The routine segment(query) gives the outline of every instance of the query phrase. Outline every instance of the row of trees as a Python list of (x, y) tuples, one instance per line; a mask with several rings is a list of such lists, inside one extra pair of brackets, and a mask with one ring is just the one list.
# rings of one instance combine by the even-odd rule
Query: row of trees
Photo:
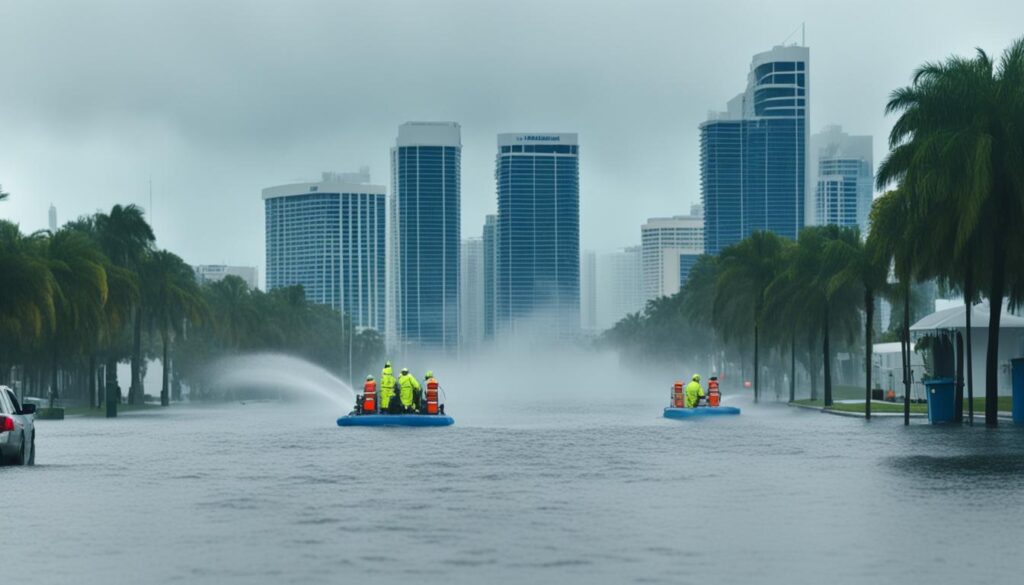
[(334, 310), (307, 302), (301, 287), (284, 288), (270, 293), (251, 290), (237, 276), (200, 287), (191, 267), (173, 253), (156, 248), (154, 233), (138, 207), (115, 205), (109, 213), (98, 213), (69, 223), (55, 232), (22, 233), (17, 225), (0, 219), (0, 350), (0, 383), (9, 383), (13, 372), (19, 372), (23, 386), (58, 399), (64, 387), (87, 398), (91, 407), (105, 402), (108, 416), (115, 416), (122, 397), (117, 375), (117, 363), (129, 360), (131, 366), (127, 402), (134, 405), (144, 401), (143, 378), (147, 361), (156, 356), (162, 364), (161, 405), (180, 398), (180, 383), (184, 381), (194, 387), (193, 396), (210, 396), (217, 390), (209, 387), (205, 366), (223, 355), (246, 350), (275, 350), (299, 355), (340, 373), (348, 371), (349, 365), (373, 361), (383, 352), (383, 341), (375, 331), (356, 333), (350, 322)]
[[(870, 234), (864, 240), (857, 231), (828, 226), (803, 229), (795, 244), (768, 233), (756, 233), (713, 258), (702, 258), (677, 298), (657, 300), (644, 314), (630, 316), (606, 334), (606, 342), (636, 348), (659, 335), (657, 327), (644, 322), (680, 314), (686, 318), (686, 330), (713, 334), (721, 343), (753, 349), (755, 398), (759, 392), (761, 350), (789, 345), (792, 386), (798, 343), (819, 344), (826, 405), (832, 404), (831, 359), (834, 338), (852, 340), (854, 329), (864, 322), (864, 356), (871, 356), (876, 298), (884, 294), (893, 300), (901, 318), (897, 336), (903, 344), (904, 372), (909, 371), (911, 306), (915, 282), (936, 281), (949, 290), (961, 292), (968, 307), (984, 296), (991, 305), (986, 362), (986, 425), (997, 424), (997, 384), (1000, 318), (1004, 302), (1019, 303), (1024, 297), (1024, 275), (1017, 267), (1024, 265), (1024, 232), (1017, 228), (1024, 220), (1024, 42), (1022, 38), (1009, 47), (997, 62), (980, 49), (973, 58), (952, 57), (942, 62), (925, 64), (915, 72), (912, 84), (894, 92), (885, 111), (899, 115), (889, 139), (890, 151), (876, 175), (878, 188), (895, 187), (873, 202)], [(966, 349), (969, 402), (973, 397), (970, 313), (968, 309)], [(866, 412), (870, 417), (871, 359), (865, 359)], [(909, 379), (905, 379), (906, 413), (909, 417)]]

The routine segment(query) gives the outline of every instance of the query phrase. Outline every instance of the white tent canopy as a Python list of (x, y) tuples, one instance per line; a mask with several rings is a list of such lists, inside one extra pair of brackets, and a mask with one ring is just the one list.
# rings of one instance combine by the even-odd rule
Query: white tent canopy
[[(910, 327), (911, 331), (917, 332), (943, 330), (960, 329), (966, 329), (966, 308), (963, 304), (959, 306), (938, 311), (923, 318)], [(972, 305), (971, 322), (971, 329), (987, 329), (990, 317), (989, 306), (985, 304)], [(1024, 329), (1024, 318), (1010, 314), (1004, 310), (1000, 320), (1000, 329)]]

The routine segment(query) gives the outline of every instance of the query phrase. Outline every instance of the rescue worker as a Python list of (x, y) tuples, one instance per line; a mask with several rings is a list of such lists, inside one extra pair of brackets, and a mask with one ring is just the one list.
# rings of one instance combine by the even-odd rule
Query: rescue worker
[(421, 388), (419, 383), (414, 376), (410, 375), (408, 368), (403, 368), (400, 376), (398, 380), (399, 392), (399, 398), (402, 406), (406, 412), (417, 412), (417, 406), (414, 402), (414, 395), (419, 392)]
[(387, 361), (381, 373), (380, 380), (379, 413), (389, 413), (394, 409), (391, 405), (395, 392), (396, 381), (392, 371), (391, 361)]
[(360, 412), (364, 414), (375, 414), (378, 406), (376, 392), (377, 388), (375, 378), (371, 375), (367, 375), (364, 384), (364, 393), (359, 397), (360, 403)]
[(416, 388), (414, 391), (414, 402), (418, 411), (422, 412), (424, 409), (423, 395), (422, 388), (426, 387), (427, 383), (433, 376), (433, 371), (427, 370), (424, 376), (424, 381), (420, 388)]
[(684, 390), (685, 396), (685, 408), (694, 408), (698, 406), (699, 400), (705, 396), (703, 389), (700, 383), (700, 377), (698, 374), (694, 374), (690, 382), (686, 386)]

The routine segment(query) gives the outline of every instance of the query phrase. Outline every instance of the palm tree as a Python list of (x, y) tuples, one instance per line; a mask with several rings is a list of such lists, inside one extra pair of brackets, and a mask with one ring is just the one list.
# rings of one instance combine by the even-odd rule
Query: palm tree
[(259, 315), (251, 299), (251, 292), (243, 279), (234, 275), (228, 275), (223, 279), (209, 285), (206, 289), (208, 302), (217, 315), (215, 325), (221, 338), (225, 340), (230, 348), (237, 349), (250, 337), (255, 326), (259, 319)]
[[(891, 152), (880, 167), (876, 183), (881, 187), (897, 182), (912, 189), (910, 210), (922, 220), (940, 226), (935, 217), (950, 213), (958, 219), (956, 229), (939, 235), (952, 238), (949, 246), (932, 248), (929, 255), (955, 261), (949, 265), (979, 262), (978, 271), (986, 276), (986, 294), (991, 304), (986, 362), (986, 425), (997, 425), (997, 390), (999, 331), (1003, 299), (1019, 300), (1024, 294), (1024, 284), (1015, 268), (1024, 256), (1024, 242), (1017, 230), (1017, 221), (1024, 213), (1024, 134), (1020, 131), (1024, 105), (1024, 38), (1013, 43), (1003, 54), (998, 64), (979, 48), (974, 58), (951, 57), (940, 63), (927, 63), (916, 71), (911, 86), (894, 91), (886, 111), (900, 113), (889, 138)], [(972, 268), (962, 274), (975, 274)]]
[(869, 236), (867, 241), (862, 240), (859, 230), (853, 232), (853, 237), (834, 240), (827, 245), (825, 252), (831, 263), (843, 267), (830, 279), (829, 288), (836, 289), (846, 286), (858, 286), (862, 288), (865, 313), (864, 333), (865, 351), (865, 416), (869, 421), (871, 417), (871, 399), (873, 364), (873, 330), (876, 296), (886, 289), (889, 269), (888, 262), (880, 262), (873, 250), (879, 245), (877, 236)]
[(9, 193), (3, 191), (2, 185), (0, 185), (0, 201), (4, 201), (9, 198)]
[(754, 365), (754, 375), (753, 386), (755, 403), (759, 398), (759, 335), (764, 316), (765, 292), (779, 272), (781, 260), (782, 238), (770, 232), (756, 231), (746, 238), (722, 251), (719, 258), (720, 271), (717, 282), (713, 313), (716, 326), (726, 326), (730, 323), (742, 322), (753, 329)]
[(826, 253), (827, 246), (837, 241), (845, 241), (848, 245), (859, 237), (855, 231), (832, 225), (808, 227), (801, 231), (792, 259), (787, 267), (796, 289), (791, 292), (793, 301), (800, 307), (800, 311), (813, 315), (818, 315), (822, 338), (824, 401), (826, 408), (833, 405), (831, 366), (833, 332), (849, 334), (857, 327), (853, 324), (857, 316), (858, 297), (847, 283), (833, 287), (835, 277), (845, 266), (836, 258), (830, 258)]
[[(133, 287), (139, 289), (138, 274), (143, 260), (151, 248), (155, 239), (152, 230), (145, 220), (141, 209), (134, 205), (125, 206), (115, 205), (109, 214), (98, 214), (94, 217), (96, 236), (101, 248), (114, 266), (127, 272), (121, 274), (131, 279)], [(141, 341), (142, 309), (135, 294), (135, 300), (130, 309), (135, 325), (132, 350), (132, 378), (129, 393), (130, 399), (141, 397)], [(120, 395), (117, 384), (116, 367), (120, 357), (117, 352), (111, 351), (107, 359), (107, 416), (116, 416), (116, 406), (120, 401)], [(112, 343), (107, 347), (113, 351), (115, 335), (111, 335), (107, 338)], [(126, 299), (134, 296), (129, 293), (121, 297)]]
[(197, 322), (206, 309), (204, 301), (192, 268), (179, 257), (165, 250), (158, 250), (149, 255), (142, 268), (144, 305), (147, 311), (151, 326), (155, 326), (159, 331), (162, 344), (162, 371), (161, 406), (169, 406), (169, 353), (170, 337), (172, 333), (180, 334), (186, 321)]
[(50, 328), (51, 374), (50, 407), (58, 396), (58, 372), (61, 348), (76, 354), (89, 349), (98, 337), (104, 320), (104, 308), (108, 293), (106, 272), (104, 268), (105, 258), (93, 241), (81, 231), (70, 229), (61, 229), (47, 237), (47, 260), (56, 285), (54, 320)]
[(897, 281), (891, 292), (893, 300), (903, 302), (902, 319), (899, 335), (901, 347), (904, 393), (904, 424), (909, 425), (911, 385), (910, 376), (910, 320), (912, 285), (915, 273), (915, 267), (921, 265), (926, 238), (921, 232), (928, 228), (924, 223), (911, 214), (912, 197), (908, 186), (886, 193), (873, 202), (871, 213), (873, 261), (884, 266), (892, 266), (892, 271)]
[(802, 330), (816, 330), (818, 326), (814, 316), (806, 310), (799, 301), (799, 292), (801, 284), (791, 267), (795, 261), (796, 246), (788, 240), (782, 253), (781, 270), (766, 292), (766, 308), (767, 322), (780, 340), (788, 340), (790, 359), (789, 402), (796, 401), (796, 349), (798, 333)]
[(16, 224), (0, 219), (0, 272), (3, 276), (3, 284), (0, 288), (0, 382), (6, 382), (12, 353), (34, 340), (40, 338), (55, 318), (55, 305), (56, 285), (46, 260), (44, 235), (40, 233), (24, 236)]

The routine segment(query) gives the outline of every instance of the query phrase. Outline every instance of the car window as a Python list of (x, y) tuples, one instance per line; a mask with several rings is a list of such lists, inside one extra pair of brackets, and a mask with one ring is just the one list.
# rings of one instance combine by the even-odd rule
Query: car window
[(13, 408), (9, 401), (6, 389), (2, 391), (0, 391), (0, 413), (9, 414), (13, 414)]
[(14, 393), (9, 388), (6, 392), (10, 400), (12, 407), (13, 405), (14, 412), (21, 412), (21, 406)]

